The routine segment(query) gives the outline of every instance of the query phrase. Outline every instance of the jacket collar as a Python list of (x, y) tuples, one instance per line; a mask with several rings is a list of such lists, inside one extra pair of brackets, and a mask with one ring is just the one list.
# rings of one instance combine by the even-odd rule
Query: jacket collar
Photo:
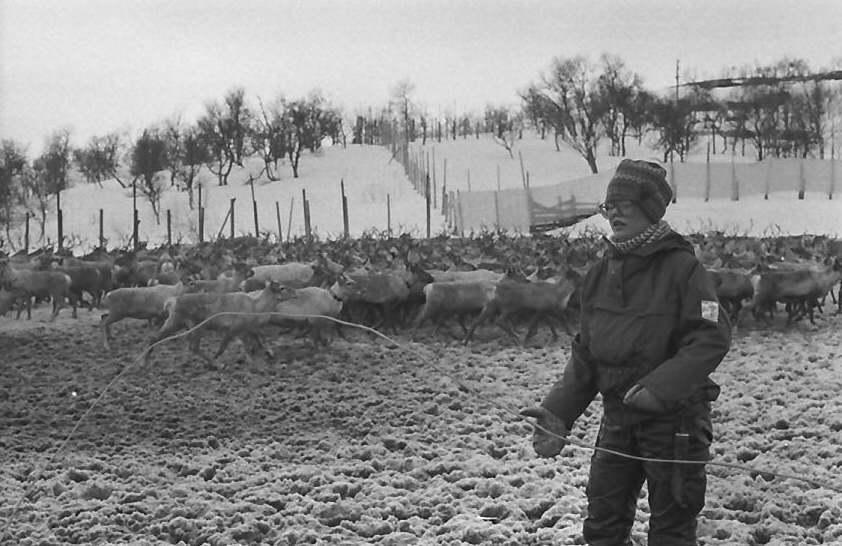
[(622, 258), (625, 256), (648, 257), (661, 252), (677, 249), (682, 249), (692, 253), (694, 252), (692, 245), (678, 233), (671, 230), (668, 235), (652, 243), (629, 252), (621, 252), (608, 240), (608, 250), (607, 255), (611, 258)]

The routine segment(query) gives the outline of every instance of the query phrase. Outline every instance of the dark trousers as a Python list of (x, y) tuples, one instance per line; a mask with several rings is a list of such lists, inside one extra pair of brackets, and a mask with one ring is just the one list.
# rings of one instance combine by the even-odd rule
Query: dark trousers
[[(696, 518), (704, 504), (706, 485), (705, 465), (679, 465), (638, 461), (598, 451), (592, 457), (589, 481), (587, 488), (588, 510), (583, 529), (584, 538), (591, 546), (625, 546), (631, 544), (629, 536), (634, 522), (638, 496), (645, 481), (647, 483), (650, 512), (648, 546), (675, 546), (696, 545)], [(679, 416), (673, 414), (658, 417), (633, 425), (620, 425), (608, 415), (603, 417), (599, 433), (598, 446), (619, 452), (648, 458), (675, 459), (675, 435), (678, 430)], [(712, 434), (709, 409), (706, 404), (682, 424), (689, 437), (686, 460), (708, 461)]]

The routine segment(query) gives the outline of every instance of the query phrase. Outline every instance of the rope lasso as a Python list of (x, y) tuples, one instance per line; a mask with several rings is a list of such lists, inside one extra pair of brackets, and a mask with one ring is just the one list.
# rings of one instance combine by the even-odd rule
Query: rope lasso
[[(581, 448), (605, 453), (633, 460), (644, 462), (695, 465), (708, 465), (734, 469), (765, 476), (772, 476), (806, 482), (814, 486), (842, 493), (842, 487), (792, 474), (763, 470), (735, 463), (722, 462), (713, 460), (704, 461), (692, 460), (650, 458), (625, 453), (559, 435), (530, 421), (518, 411), (501, 403), (494, 399), (483, 394), (478, 390), (452, 375), (412, 348), (397, 342), (385, 335), (373, 329), (363, 326), (362, 328), (369, 330), (401, 348), (416, 355), (423, 360), (439, 373), (446, 376), (460, 387), (466, 390), (476, 397), (492, 405), (502, 411), (518, 418), (518, 420), (525, 421), (531, 425), (556, 438)], [(338, 320), (334, 319), (344, 324), (350, 324)]]
[(189, 329), (163, 338), (151, 344), (110, 380), (90, 406), (81, 416), (62, 442), (31, 480), (30, 484), (24, 491), (16, 502), (0, 535), (0, 544), (4, 541), (24, 499), (29, 496), (47, 468), (56, 460), (57, 455), (64, 450), (87, 417), (106, 395), (114, 384), (138, 363), (145, 360), (148, 352), (164, 342), (184, 337), (199, 329), (214, 319), (221, 316), (276, 316), (301, 319), (314, 318), (330, 320), (338, 324), (370, 332), (382, 338), (391, 344), (418, 357), (438, 373), (446, 377), (473, 396), (490, 404), (498, 409), (515, 417), (567, 443), (585, 449), (643, 462), (717, 466), (767, 476), (771, 476), (801, 481), (816, 487), (842, 493), (842, 487), (792, 474), (758, 469), (746, 465), (710, 460), (706, 461), (650, 458), (620, 452), (568, 437), (561, 436), (530, 421), (518, 411), (495, 400), (442, 368), (420, 352), (370, 327), (319, 314), (292, 314), (280, 312), (268, 312), (256, 313), (227, 311), (213, 314)]

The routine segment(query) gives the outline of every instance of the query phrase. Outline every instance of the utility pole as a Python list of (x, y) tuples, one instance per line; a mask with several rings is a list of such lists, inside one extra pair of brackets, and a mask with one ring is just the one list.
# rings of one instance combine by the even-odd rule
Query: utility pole
[(675, 85), (675, 93), (676, 103), (679, 99), (679, 75), (680, 61), (678, 58), (676, 61)]
[(139, 244), (139, 240), (138, 226), (139, 222), (137, 204), (137, 192), (136, 185), (137, 177), (134, 177), (132, 183), (132, 196), (133, 218), (133, 230), (132, 234), (133, 244), (133, 251), (137, 252)]
[[(675, 107), (676, 117), (678, 114), (679, 92), (679, 74), (680, 60), (678, 59), (676, 60), (675, 83)], [(670, 163), (674, 162), (673, 161), (674, 145), (670, 152)]]
[[(677, 187), (675, 179), (674, 154), (674, 144), (670, 151), (670, 181), (673, 193), (672, 199), (672, 203), (677, 202)], [(678, 117), (679, 111), (679, 77), (680, 59), (676, 59), (675, 86), (675, 109), (676, 117)]]

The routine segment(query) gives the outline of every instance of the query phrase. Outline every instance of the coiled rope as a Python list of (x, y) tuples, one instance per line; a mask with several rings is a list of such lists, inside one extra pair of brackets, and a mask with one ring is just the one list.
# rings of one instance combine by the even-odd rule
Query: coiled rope
[(800, 481), (815, 486), (842, 494), (842, 487), (828, 482), (807, 478), (803, 476), (775, 471), (763, 470), (745, 465), (711, 460), (706, 461), (650, 458), (633, 455), (591, 444), (573, 438), (560, 436), (549, 430), (534, 423), (514, 409), (484, 394), (476, 388), (466, 383), (446, 370), (418, 351), (407, 345), (396, 341), (388, 336), (370, 327), (342, 320), (331, 316), (314, 314), (293, 314), (278, 312), (250, 313), (241, 312), (220, 312), (211, 316), (189, 329), (164, 338), (148, 346), (124, 368), (111, 379), (91, 405), (81, 416), (62, 442), (38, 471), (33, 478), (28, 478), (31, 482), (16, 502), (0, 536), (0, 543), (4, 542), (24, 499), (29, 496), (48, 467), (56, 461), (57, 457), (67, 446), (85, 419), (104, 398), (114, 384), (136, 364), (145, 358), (147, 352), (165, 342), (187, 336), (219, 316), (279, 316), (285, 318), (309, 319), (314, 318), (330, 320), (340, 325), (360, 329), (372, 333), (397, 347), (418, 357), (438, 373), (446, 377), (473, 396), (490, 404), (501, 411), (542, 430), (546, 433), (574, 446), (593, 451), (605, 453), (642, 462), (716, 466), (760, 475)]

